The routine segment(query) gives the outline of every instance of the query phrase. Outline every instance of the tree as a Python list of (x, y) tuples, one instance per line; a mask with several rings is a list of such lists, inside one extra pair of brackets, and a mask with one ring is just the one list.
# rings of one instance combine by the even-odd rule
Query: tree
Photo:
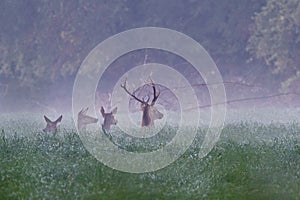
[(271, 68), (274, 74), (279, 75), (282, 82), (281, 89), (294, 88), (292, 85), (299, 81), (300, 77), (300, 14), (300, 0), (267, 0), (267, 3), (260, 12), (256, 14), (254, 18), (255, 22), (255, 29), (253, 34), (250, 38), (248, 42), (247, 50), (252, 54), (255, 59), (263, 59), (266, 64)]
[[(94, 0), (71, 0), (67, 1), (51, 0), (26, 0), (22, 1), (10, 0), (2, 0), (0, 6), (0, 84), (9, 84), (7, 96), (12, 98), (6, 98), (9, 103), (11, 99), (20, 100), (14, 97), (24, 91), (24, 100), (38, 97), (41, 102), (43, 98), (52, 99), (48, 92), (46, 96), (44, 91), (56, 91), (55, 98), (59, 92), (63, 97), (67, 96), (63, 87), (71, 88), (76, 73), (81, 63), (91, 50), (102, 41), (113, 35), (126, 30), (139, 27), (150, 26), (164, 27), (179, 31), (188, 35), (204, 46), (218, 64), (229, 65), (228, 69), (221, 69), (225, 76), (230, 73), (244, 70), (243, 65), (248, 55), (245, 50), (250, 33), (249, 28), (252, 24), (251, 16), (264, 5), (266, 1), (256, 0), (217, 0), (213, 1), (205, 0), (201, 1), (193, 0), (167, 0), (161, 1), (157, 0), (149, 1), (144, 0), (120, 1)], [(122, 62), (118, 68), (118, 72), (126, 72), (126, 65)], [(131, 56), (128, 62), (130, 67), (134, 64), (133, 59), (137, 54)], [(115, 75), (116, 68), (111, 67), (109, 78)], [(159, 61), (156, 53), (152, 61)]]

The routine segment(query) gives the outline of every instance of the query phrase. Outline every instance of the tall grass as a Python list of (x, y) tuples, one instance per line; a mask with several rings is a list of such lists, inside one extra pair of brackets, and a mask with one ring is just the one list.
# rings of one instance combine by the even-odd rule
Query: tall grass
[[(61, 129), (56, 136), (47, 135), (40, 132), (27, 121), (15, 121), (15, 124), (7, 123), (0, 125), (0, 199), (300, 199), (300, 143), (298, 139), (300, 128), (299, 124), (264, 124), (244, 122), (226, 125), (222, 132), (222, 136), (218, 143), (206, 157), (201, 159), (197, 156), (205, 129), (198, 129), (199, 135), (186, 153), (170, 166), (155, 172), (140, 174), (131, 174), (117, 171), (105, 166), (94, 158), (84, 147), (76, 132), (71, 129)], [(168, 131), (173, 132), (170, 127)]]

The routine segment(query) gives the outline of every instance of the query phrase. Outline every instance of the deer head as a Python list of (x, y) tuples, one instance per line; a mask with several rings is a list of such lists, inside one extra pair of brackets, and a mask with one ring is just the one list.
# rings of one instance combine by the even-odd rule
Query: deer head
[(78, 130), (82, 130), (84, 128), (89, 124), (96, 123), (98, 122), (98, 119), (92, 117), (87, 115), (86, 114), (88, 110), (88, 108), (84, 109), (82, 109), (78, 114), (78, 120), (77, 122)]
[(47, 133), (51, 133), (56, 134), (57, 129), (57, 125), (60, 121), (61, 123), (62, 118), (62, 114), (57, 120), (53, 121), (52, 122), (49, 118), (44, 115), (44, 118), (47, 124), (46, 123), (46, 128), (43, 129), (43, 132)]
[(104, 121), (102, 125), (102, 129), (104, 132), (110, 130), (111, 125), (115, 125), (117, 124), (117, 120), (114, 118), (114, 114), (118, 113), (117, 112), (117, 107), (114, 108), (111, 112), (107, 113), (105, 111), (103, 107), (101, 105), (101, 109), (100, 111), (104, 119)]
[(149, 94), (147, 100), (143, 99), (140, 99), (137, 97), (132, 93), (130, 93), (126, 87), (126, 79), (123, 85), (120, 86), (125, 90), (125, 92), (128, 94), (136, 100), (141, 103), (141, 109), (143, 113), (142, 116), (142, 127), (144, 127), (153, 126), (156, 119), (161, 119), (163, 118), (163, 114), (157, 110), (154, 106), (160, 94), (160, 92), (159, 90), (157, 94), (156, 87), (153, 81), (151, 79), (151, 85), (153, 89), (153, 98), (150, 104), (149, 101), (150, 99)]

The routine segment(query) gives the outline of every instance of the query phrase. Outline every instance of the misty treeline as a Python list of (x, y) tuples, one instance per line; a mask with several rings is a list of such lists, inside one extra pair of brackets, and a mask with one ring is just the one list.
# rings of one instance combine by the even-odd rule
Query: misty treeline
[(223, 77), (238, 76), (247, 76), (247, 80), (254, 83), (258, 81), (269, 86), (273, 91), (300, 92), (300, 74), (300, 0), (294, 0), (162, 0), (155, 0), (151, 1), (143, 0), (120, 1), (96, 0), (70, 0), (66, 1), (52, 0), (1, 0), (0, 5), (0, 91), (2, 105), (32, 100), (40, 102), (50, 98), (54, 99), (65, 96), (67, 91), (72, 92), (72, 84), (77, 71), (85, 57), (98, 43), (115, 34), (133, 28), (148, 26), (163, 27), (182, 32), (199, 42), (210, 54), (218, 66)]

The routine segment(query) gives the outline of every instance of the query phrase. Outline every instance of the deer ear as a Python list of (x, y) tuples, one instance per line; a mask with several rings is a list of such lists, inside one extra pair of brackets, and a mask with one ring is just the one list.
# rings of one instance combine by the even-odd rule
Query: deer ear
[(62, 121), (62, 115), (54, 122), (57, 123)]
[(105, 117), (105, 111), (102, 105), (100, 111), (103, 117)]
[(112, 114), (116, 114), (117, 112), (117, 107), (116, 107), (112, 110)]
[(83, 114), (86, 114), (87, 110), (88, 112), (89, 107), (87, 107), (83, 112)]
[(44, 115), (44, 118), (47, 123), (51, 123), (52, 122), (48, 117)]

